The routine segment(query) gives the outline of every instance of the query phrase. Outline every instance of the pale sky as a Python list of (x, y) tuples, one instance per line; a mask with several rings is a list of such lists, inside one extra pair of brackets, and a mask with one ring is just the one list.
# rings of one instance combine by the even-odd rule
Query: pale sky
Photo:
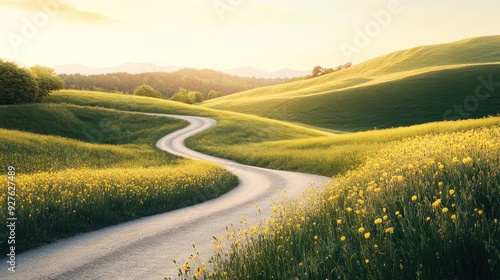
[(49, 66), (78, 63), (93, 67), (114, 67), (126, 62), (150, 63), (163, 66), (206, 68), (221, 70), (243, 66), (250, 66), (269, 71), (275, 71), (282, 68), (309, 70), (317, 65), (332, 67), (350, 61), (357, 64), (371, 58), (398, 50), (424, 45), (449, 42), (471, 37), (500, 34), (500, 1), (496, 0), (413, 0), (182, 0), (0, 0), (0, 58), (22, 62), (28, 66), (39, 64)]

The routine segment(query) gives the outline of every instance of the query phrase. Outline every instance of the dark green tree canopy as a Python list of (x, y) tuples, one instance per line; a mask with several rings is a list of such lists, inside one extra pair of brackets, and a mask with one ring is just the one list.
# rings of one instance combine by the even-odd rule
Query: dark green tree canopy
[(31, 66), (30, 70), (33, 74), (38, 82), (39, 88), (39, 92), (38, 97), (39, 99), (47, 95), (51, 92), (55, 90), (64, 89), (64, 81), (59, 77), (58, 77), (53, 69), (45, 66), (36, 65), (32, 67)]
[(164, 98), (162, 94), (149, 85), (144, 84), (140, 86), (135, 90), (134, 95), (140, 96), (144, 96), (158, 98)]
[(39, 86), (35, 77), (30, 71), (19, 67), (13, 63), (0, 60), (0, 104), (4, 105), (9, 104), (14, 104), (32, 102), (38, 100), (39, 92)]

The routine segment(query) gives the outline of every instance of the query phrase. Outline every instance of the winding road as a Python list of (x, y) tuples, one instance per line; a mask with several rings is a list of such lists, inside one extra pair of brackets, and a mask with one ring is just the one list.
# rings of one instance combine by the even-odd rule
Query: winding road
[[(213, 251), (213, 236), (222, 236), (230, 224), (240, 225), (240, 217), (244, 214), (250, 225), (255, 224), (271, 215), (270, 207), (273, 200), (278, 199), (284, 191), (288, 197), (297, 196), (313, 184), (321, 184), (331, 178), (294, 172), (279, 171), (249, 166), (203, 154), (187, 148), (184, 144), (185, 139), (215, 125), (216, 121), (212, 119), (199, 117), (161, 114), (147, 114), (152, 115), (187, 120), (191, 125), (163, 137), (156, 143), (157, 147), (170, 153), (189, 158), (211, 161), (222, 165), (240, 179), (240, 185), (221, 197), (193, 206), (124, 223), (59, 241), (18, 255), (15, 274), (7, 271), (6, 258), (2, 260), (0, 279), (162, 279), (169, 276), (176, 280), (178, 268), (171, 260), (182, 263), (192, 254), (199, 251), (201, 259), (208, 259)], [(259, 204), (262, 213), (255, 209), (254, 204)], [(196, 250), (191, 246), (196, 243)]]

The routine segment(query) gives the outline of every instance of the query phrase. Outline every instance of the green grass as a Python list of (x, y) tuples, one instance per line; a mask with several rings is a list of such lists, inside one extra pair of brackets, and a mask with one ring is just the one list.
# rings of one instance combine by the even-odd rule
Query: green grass
[[(168, 118), (126, 113), (108, 109), (64, 104), (47, 104), (0, 106), (0, 164), (6, 170), (9, 165), (15, 167), (16, 200), (17, 206), (15, 214), (19, 221), (16, 228), (16, 238), (22, 241), (15, 247), (18, 253), (61, 238), (115, 224), (140, 217), (164, 212), (194, 204), (220, 196), (237, 185), (237, 178), (216, 164), (182, 159), (159, 150), (154, 145), (160, 137), (185, 126), (187, 122)], [(1, 194), (0, 219), (7, 220), (7, 190)], [(7, 187), (7, 176), (1, 176), (0, 183)], [(0, 250), (6, 251), (7, 242), (0, 242)], [(7, 235), (4, 228), (0, 232), (3, 241)]]
[[(226, 110), (343, 131), (355, 131), (411, 125), (443, 120), (445, 112), (456, 104), (463, 105), (465, 99), (470, 96), (474, 97), (476, 88), (482, 83), (477, 78), (481, 76), (488, 80), (490, 74), (494, 83), (500, 79), (500, 50), (496, 47), (500, 42), (500, 35), (470, 39), (452, 43), (432, 46), (425, 46), (397, 52), (373, 59), (345, 70), (313, 79), (299, 81), (282, 85), (260, 88), (204, 102), (202, 106), (217, 109)], [(476, 118), (499, 113), (500, 98), (498, 86), (487, 100), (480, 100), (477, 109), (466, 111), (467, 115), (460, 118)], [(486, 94), (485, 88), (480, 93)], [(449, 117), (457, 117), (456, 113)]]
[[(16, 188), (16, 205), (15, 216), (18, 221), (16, 225), (16, 252), (21, 252), (62, 238), (116, 224), (141, 217), (165, 212), (199, 203), (222, 195), (238, 184), (237, 178), (218, 165), (199, 161), (182, 161), (177, 164), (130, 168), (124, 167), (116, 168), (97, 166), (36, 173), (28, 174), (22, 173), (24, 162), (14, 166), (17, 172), (14, 181)], [(7, 190), (0, 195), (0, 218), (6, 221), (8, 216), (7, 203)], [(6, 230), (2, 228), (0, 248), (4, 253), (7, 249)], [(5, 187), (8, 183), (7, 176), (1, 176), (0, 183)], [(58, 149), (56, 142), (53, 148)]]
[(478, 128), (462, 132), (434, 134), (396, 141), (367, 160), (358, 168), (338, 177), (327, 186), (307, 193), (302, 201), (285, 201), (273, 206), (274, 217), (268, 222), (246, 229), (235, 226), (229, 227), (225, 237), (217, 238), (215, 244), (217, 252), (211, 259), (212, 268), (193, 259), (188, 272), (186, 264), (181, 270), (184, 278), (211, 279), (455, 279), (498, 279), (500, 275), (500, 132), (498, 125), (487, 128)]
[(222, 145), (215, 143), (210, 143), (208, 136), (201, 134), (188, 139), (189, 145), (198, 150), (225, 158), (229, 158), (239, 162), (251, 165), (283, 170), (289, 170), (328, 176), (333, 176), (344, 173), (359, 166), (369, 157), (378, 154), (380, 150), (392, 145), (393, 141), (430, 134), (437, 134), (447, 132), (457, 132), (477, 128), (500, 126), (500, 117), (492, 117), (483, 119), (471, 120), (439, 122), (413, 126), (329, 136), (300, 139), (276, 141), (270, 141), (258, 143)]
[(149, 167), (170, 164), (174, 165), (183, 161), (164, 152), (154, 150), (151, 145), (143, 144), (137, 144), (117, 145), (85, 143), (77, 140), (55, 136), (51, 136), (11, 130), (0, 129), (1, 134), (0, 137), (0, 161), (4, 167), (10, 165), (18, 167), (18, 173), (27, 174), (31, 174), (40, 172), (61, 171), (68, 169), (89, 168), (130, 168)]
[(459, 131), (486, 126), (494, 126), (500, 124), (499, 118), (494, 118), (454, 122), (446, 122), (376, 131), (372, 131), (338, 135), (298, 125), (294, 125), (284, 122), (229, 112), (224, 112), (166, 101), (158, 101), (148, 98), (92, 92), (68, 91), (62, 91), (54, 94), (48, 100), (52, 102), (76, 103), (80, 105), (105, 107), (122, 109), (133, 108), (139, 110), (151, 112), (198, 115), (215, 118), (218, 122), (217, 126), (188, 139), (187, 145), (192, 148), (206, 153), (252, 165), (277, 169), (288, 170), (331, 176), (345, 172), (360, 165), (367, 157), (376, 153), (392, 141), (424, 134)]
[[(498, 279), (500, 275), (500, 207), (499, 117), (463, 121), (431, 123), (408, 127), (335, 135), (326, 130), (316, 130), (314, 126), (351, 131), (388, 127), (442, 120), (444, 112), (474, 93), (479, 83), (476, 77), (492, 75), (494, 82), (500, 78), (498, 40), (499, 36), (467, 40), (445, 45), (421, 47), (388, 55), (330, 75), (274, 87), (262, 88), (215, 100), (205, 105), (245, 112), (307, 124), (303, 125), (150, 98), (82, 91), (60, 91), (45, 99), (45, 104), (0, 108), (2, 127), (15, 128), (33, 133), (2, 130), (2, 163), (10, 156), (3, 153), (27, 149), (16, 156), (36, 163), (16, 162), (30, 171), (19, 175), (20, 198), (26, 209), (18, 211), (27, 223), (22, 231), (34, 234), (22, 238), (37, 245), (73, 233), (63, 231), (71, 223), (78, 232), (169, 209), (160, 206), (180, 207), (219, 195), (215, 187), (231, 188), (235, 179), (215, 165), (199, 165), (155, 152), (153, 145), (157, 136), (184, 124), (174, 121), (167, 124), (154, 117), (132, 117), (116, 110), (195, 115), (215, 118), (219, 125), (188, 140), (188, 145), (200, 151), (258, 166), (337, 176), (328, 186), (311, 191), (303, 201), (284, 202), (272, 208), (276, 213), (271, 221), (246, 231), (233, 227), (228, 229), (229, 243), (218, 242), (220, 251), (211, 259), (216, 273), (210, 275), (203, 268), (190, 270), (192, 274), (199, 272), (208, 278), (261, 279), (406, 279), (410, 278), (433, 279)], [(497, 112), (499, 97), (494, 94), (469, 115), (477, 117)], [(48, 151), (70, 156), (61, 167), (51, 165)], [(202, 189), (191, 181), (205, 181), (217, 177), (217, 184)], [(133, 149), (151, 155), (145, 158), (129, 157)], [(100, 137), (91, 138), (79, 128), (100, 132)], [(71, 151), (81, 155), (81, 162), (73, 164)], [(41, 158), (28, 156), (39, 149)], [(172, 166), (159, 165), (163, 157)], [(34, 112), (30, 120), (23, 111)], [(54, 223), (49, 217), (58, 217)]]
[(331, 133), (289, 123), (253, 116), (204, 108), (197, 106), (184, 104), (166, 100), (156, 100), (151, 98), (85, 91), (64, 90), (52, 94), (45, 101), (49, 103), (61, 104), (65, 103), (83, 106), (90, 106), (115, 109), (119, 110), (158, 113), (189, 115), (208, 117), (216, 119), (218, 123), (216, 127), (203, 134), (203, 138), (208, 142), (222, 145), (233, 144), (238, 144), (291, 139), (299, 139), (320, 136), (333, 135)]
[(46, 103), (42, 104), (33, 104), (0, 107), (0, 127), (4, 128), (41, 134), (59, 136), (97, 144), (143, 144), (154, 145), (155, 141), (164, 135), (187, 125), (185, 121), (167, 118), (125, 113), (103, 108), (86, 107), (68, 104), (59, 104)]

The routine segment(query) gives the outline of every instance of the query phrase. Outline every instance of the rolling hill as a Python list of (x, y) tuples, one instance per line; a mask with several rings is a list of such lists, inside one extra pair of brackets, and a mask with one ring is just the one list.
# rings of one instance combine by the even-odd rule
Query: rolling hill
[(376, 58), (344, 70), (316, 78), (250, 90), (205, 102), (202, 106), (217, 109), (226, 110), (332, 129), (348, 131), (355, 131), (411, 125), (435, 121), (469, 118), (477, 118), (489, 115), (496, 115), (499, 111), (500, 99), (498, 82), (500, 78), (500, 35), (467, 39), (445, 44), (418, 47), (400, 51)]

